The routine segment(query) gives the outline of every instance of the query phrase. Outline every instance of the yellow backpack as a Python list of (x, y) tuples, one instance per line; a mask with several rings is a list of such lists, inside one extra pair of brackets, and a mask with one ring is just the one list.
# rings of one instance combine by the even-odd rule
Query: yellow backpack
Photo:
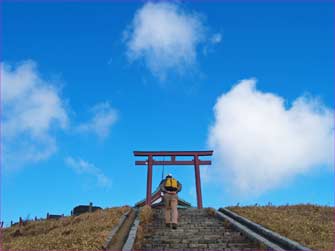
[(165, 182), (165, 186), (166, 190), (171, 191), (177, 191), (178, 189), (178, 183), (176, 179), (172, 178), (167, 178)]

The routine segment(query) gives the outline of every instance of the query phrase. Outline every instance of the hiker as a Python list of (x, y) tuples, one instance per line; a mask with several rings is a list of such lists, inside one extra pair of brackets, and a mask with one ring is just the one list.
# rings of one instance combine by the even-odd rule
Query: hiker
[[(178, 220), (178, 213), (177, 209), (178, 201), (178, 197), (177, 193), (181, 192), (182, 187), (181, 183), (174, 178), (173, 179), (172, 174), (168, 174), (165, 179), (162, 180), (159, 187), (160, 187), (160, 191), (163, 192), (163, 196), (165, 207), (165, 223), (167, 227), (170, 227), (172, 223), (172, 228), (175, 229), (177, 228)], [(172, 218), (171, 215), (171, 210), (172, 212)]]

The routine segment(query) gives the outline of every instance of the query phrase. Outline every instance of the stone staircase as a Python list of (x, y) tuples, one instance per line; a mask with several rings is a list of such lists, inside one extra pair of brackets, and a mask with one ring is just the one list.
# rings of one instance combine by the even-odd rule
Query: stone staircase
[(153, 218), (151, 222), (144, 227), (144, 238), (142, 244), (141, 250), (255, 250), (260, 249), (258, 244), (248, 239), (241, 233), (235, 230), (229, 223), (210, 215), (206, 209), (187, 208), (189, 209), (178, 209), (179, 213), (179, 224), (177, 229), (167, 228), (164, 221), (163, 209), (153, 209)]

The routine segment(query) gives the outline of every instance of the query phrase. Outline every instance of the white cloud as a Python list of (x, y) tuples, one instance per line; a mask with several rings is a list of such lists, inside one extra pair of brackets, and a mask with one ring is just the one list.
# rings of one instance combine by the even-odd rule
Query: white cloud
[(210, 53), (214, 52), (214, 50), (218, 44), (219, 45), (222, 41), (222, 34), (220, 33), (214, 33), (209, 39), (208, 43), (205, 44), (203, 48), (203, 53), (204, 55), (208, 55)]
[(67, 157), (66, 159), (65, 157), (65, 163), (71, 168), (78, 174), (85, 174), (94, 176), (97, 180), (98, 185), (102, 186), (103, 187), (107, 187), (111, 185), (111, 182), (109, 178), (103, 173), (101, 169), (97, 168), (94, 164), (87, 162), (81, 159), (75, 159), (71, 157)]
[(149, 2), (136, 12), (130, 30), (125, 32), (128, 49), (128, 55), (131, 60), (143, 59), (152, 73), (161, 79), (164, 79), (170, 70), (176, 71), (180, 73), (196, 63), (196, 50), (198, 45), (205, 40), (205, 28), (199, 15), (194, 13), (188, 13), (175, 3), (162, 2), (155, 3)]
[(116, 110), (112, 108), (110, 104), (107, 102), (103, 103), (100, 103), (94, 106), (91, 110), (91, 112), (93, 115), (92, 119), (88, 122), (82, 124), (77, 127), (77, 131), (83, 133), (91, 132), (97, 134), (99, 138), (107, 138), (110, 133), (111, 128), (113, 124), (117, 121), (118, 116)]
[(285, 107), (284, 99), (272, 93), (264, 93), (256, 89), (256, 83), (255, 79), (243, 80), (226, 93), (219, 97), (214, 108), (215, 120), (209, 132), (209, 144), (214, 150), (217, 163), (212, 177), (217, 176), (223, 181), (229, 179), (234, 187), (242, 194), (257, 195), (286, 183), (288, 179), (322, 165), (332, 165), (334, 148), (333, 144), (334, 128), (332, 111), (313, 98), (304, 96), (296, 99), (289, 108)]
[(68, 121), (68, 117), (62, 101), (57, 90), (49, 81), (42, 79), (37, 70), (36, 62), (32, 61), (26, 61), (14, 67), (4, 62), (1, 67), (1, 83), (2, 117), (1, 122), (2, 130), (3, 162), (5, 168), (17, 168), (28, 163), (46, 159), (56, 151), (57, 147), (56, 141), (52, 132), (56, 128), (64, 129), (67, 125)]

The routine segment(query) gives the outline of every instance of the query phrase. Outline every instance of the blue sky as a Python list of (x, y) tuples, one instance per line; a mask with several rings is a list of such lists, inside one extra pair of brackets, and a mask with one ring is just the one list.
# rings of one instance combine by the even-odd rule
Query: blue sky
[[(260, 204), (313, 203), (334, 206), (333, 135), (334, 80), (334, 4), (330, 2), (261, 3), (199, 2), (134, 2), (121, 3), (116, 2), (34, 3), (2, 3), (2, 120), (1, 217), (7, 223), (20, 217), (45, 217), (46, 213), (68, 214), (74, 206), (91, 202), (102, 207), (131, 205), (144, 198), (146, 185), (146, 168), (134, 165), (133, 150), (214, 150), (213, 165), (200, 169), (203, 175), (202, 186), (204, 206), (220, 207), (235, 204)], [(196, 205), (193, 167), (165, 167), (165, 173), (172, 172), (184, 185), (180, 196)], [(154, 167), (153, 188), (160, 182), (162, 167)]]

